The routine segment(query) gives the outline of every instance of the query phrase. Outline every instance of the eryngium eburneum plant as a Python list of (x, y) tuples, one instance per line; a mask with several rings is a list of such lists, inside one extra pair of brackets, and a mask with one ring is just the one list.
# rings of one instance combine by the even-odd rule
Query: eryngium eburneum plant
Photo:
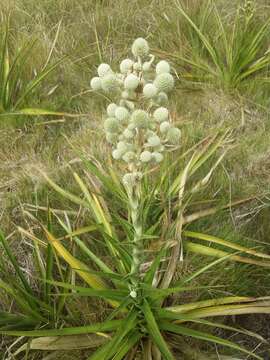
[[(104, 167), (95, 160), (90, 160), (76, 148), (88, 177), (84, 180), (74, 171), (74, 178), (82, 196), (74, 194), (56, 184), (47, 174), (43, 174), (49, 185), (68, 200), (79, 206), (78, 213), (49, 209), (50, 226), (43, 227), (48, 243), (29, 232), (20, 228), (21, 233), (34, 241), (35, 259), (41, 269), (45, 269), (39, 276), (42, 280), (40, 286), (46, 289), (45, 296), (46, 302), (29, 293), (29, 285), (14, 258), (3, 235), (0, 240), (12, 265), (19, 276), (17, 282), (13, 281), (7, 284), (10, 278), (4, 262), (0, 260), (1, 276), (5, 278), (0, 284), (14, 301), (27, 324), (14, 325), (15, 316), (5, 314), (10, 323), (3, 327), (0, 320), (0, 333), (13, 336), (38, 337), (20, 348), (17, 352), (33, 349), (54, 350), (96, 348), (88, 360), (161, 360), (174, 360), (184, 356), (197, 358), (196, 350), (185, 341), (186, 337), (217, 344), (229, 351), (229, 355), (234, 357), (243, 352), (254, 358), (262, 360), (261, 356), (245, 349), (236, 343), (213, 334), (210, 329), (221, 329), (251, 336), (261, 343), (265, 340), (257, 334), (215, 321), (215, 317), (255, 313), (270, 313), (270, 299), (233, 295), (231, 290), (224, 292), (222, 297), (208, 299), (208, 290), (216, 291), (210, 286), (198, 286), (197, 278), (219, 264), (231, 261), (263, 267), (270, 267), (269, 255), (211, 235), (192, 230), (192, 224), (197, 220), (244, 202), (243, 200), (220, 207), (209, 207), (194, 211), (190, 201), (198, 194), (204, 196), (203, 190), (211, 180), (212, 174), (225, 155), (230, 138), (227, 133), (208, 136), (190, 149), (179, 153), (175, 151), (175, 161), (168, 153), (180, 147), (180, 131), (173, 126), (168, 105), (168, 95), (173, 90), (174, 82), (168, 62), (160, 61), (154, 67), (154, 57), (150, 55), (148, 43), (143, 39), (137, 39), (132, 46), (133, 59), (125, 59), (120, 65), (120, 74), (114, 73), (108, 64), (98, 66), (98, 76), (91, 80), (92, 87), (97, 91), (104, 91), (113, 101), (107, 108), (107, 114), (104, 124), (107, 139), (111, 145), (111, 154), (115, 160), (112, 166), (110, 160)], [(86, 297), (103, 299), (102, 307), (106, 307), (104, 321), (87, 323), (82, 326), (74, 326), (73, 309), (79, 298)], [(190, 252), (215, 257), (215, 260), (192, 273), (177, 275), (177, 267)], [(76, 225), (83, 208), (90, 214), (90, 222), (80, 228)], [(52, 307), (60, 307), (55, 324), (50, 316), (45, 322), (44, 315)], [(197, 294), (195, 302), (188, 302), (182, 294), (187, 291)], [(63, 234), (56, 237), (53, 233), (53, 218)], [(115, 161), (122, 165), (120, 176), (115, 171)], [(70, 267), (62, 266), (57, 256), (61, 257)], [(207, 199), (201, 198), (200, 203), (205, 205)], [(100, 245), (96, 253), (95, 241)], [(43, 254), (41, 246), (47, 249)], [(53, 262), (53, 253), (57, 261)]]
[(114, 73), (109, 64), (101, 63), (97, 70), (99, 77), (95, 77), (90, 81), (94, 91), (103, 91), (111, 96), (116, 100), (107, 106), (107, 116), (104, 122), (104, 126), (107, 141), (112, 145), (112, 155), (114, 159), (125, 163), (125, 173), (122, 180), (128, 194), (130, 213), (134, 229), (134, 239), (132, 256), (133, 260), (131, 272), (135, 277), (139, 275), (139, 270), (144, 257), (142, 238), (143, 233), (140, 210), (140, 183), (145, 172), (163, 161), (164, 155), (167, 151), (171, 151), (179, 145), (181, 131), (173, 126), (168, 107), (168, 96), (174, 87), (174, 78), (171, 73), (171, 68), (168, 62), (164, 60), (154, 63), (155, 57), (149, 53), (149, 46), (147, 41), (140, 37), (133, 42), (132, 49), (133, 59), (127, 58), (120, 63), (120, 73)]

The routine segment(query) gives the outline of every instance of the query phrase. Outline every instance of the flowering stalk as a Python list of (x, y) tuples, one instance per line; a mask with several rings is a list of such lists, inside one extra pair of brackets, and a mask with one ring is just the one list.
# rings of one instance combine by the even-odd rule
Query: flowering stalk
[(181, 133), (179, 129), (173, 126), (169, 111), (166, 107), (168, 103), (168, 95), (174, 87), (174, 80), (169, 63), (163, 60), (154, 65), (155, 57), (149, 53), (149, 46), (146, 40), (138, 37), (134, 42), (131, 49), (134, 59), (124, 59), (120, 64), (120, 73), (115, 73), (108, 64), (101, 64), (98, 68), (98, 76), (91, 79), (91, 86), (94, 91), (104, 91), (116, 100), (107, 106), (107, 117), (104, 122), (104, 126), (107, 140), (112, 146), (112, 155), (114, 159), (123, 161), (126, 166), (122, 181), (128, 194), (130, 215), (134, 231), (131, 274), (133, 279), (138, 279), (140, 275), (140, 266), (144, 258), (143, 249), (143, 232), (141, 208), (141, 183), (144, 173), (152, 166), (162, 162), (166, 151), (175, 149), (179, 144)]

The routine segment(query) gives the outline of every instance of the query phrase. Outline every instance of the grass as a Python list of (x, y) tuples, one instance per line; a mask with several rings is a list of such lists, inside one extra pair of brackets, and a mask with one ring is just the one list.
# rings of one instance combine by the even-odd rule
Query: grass
[[(100, 2), (70, 1), (44, 2), (15, 0), (3, 2), (3, 9), (12, 11), (11, 27), (16, 35), (11, 40), (11, 45), (14, 49), (26, 39), (36, 35), (38, 47), (35, 53), (27, 62), (27, 68), (33, 69), (45, 63), (53, 43), (58, 24), (62, 21), (52, 60), (56, 61), (69, 54), (69, 57), (40, 89), (43, 95), (57, 86), (50, 96), (36, 95), (37, 104), (42, 100), (43, 107), (71, 113), (82, 113), (80, 118), (55, 117), (30, 119), (19, 128), (9, 127), (0, 123), (1, 136), (0, 141), (0, 172), (1, 226), (7, 235), (21, 266), (35, 290), (36, 284), (29, 254), (33, 249), (25, 235), (14, 231), (18, 225), (30, 231), (36, 230), (36, 224), (26, 211), (36, 215), (37, 211), (25, 204), (31, 204), (47, 207), (47, 190), (52, 208), (74, 210), (74, 206), (48, 188), (43, 179), (35, 169), (40, 167), (59, 184), (76, 193), (77, 187), (70, 177), (69, 166), (70, 161), (83, 179), (88, 179), (83, 170), (80, 161), (67, 142), (65, 136), (89, 157), (95, 157), (104, 164), (108, 153), (104, 152), (103, 136), (97, 130), (101, 124), (100, 111), (103, 101), (89, 91), (89, 79), (94, 74), (100, 59), (116, 63), (126, 51), (135, 36), (147, 36), (154, 46), (153, 51), (161, 49), (168, 53), (178, 53), (190, 46), (190, 35), (208, 61), (208, 55), (201, 46), (201, 41), (170, 1), (155, 2), (135, 1)], [(238, 90), (230, 89), (229, 93), (224, 91), (221, 81), (214, 78), (209, 89), (209, 82), (201, 81), (202, 85), (194, 84), (182, 77), (186, 70), (197, 76), (197, 72), (175, 61), (175, 68), (180, 74), (174, 109), (177, 113), (176, 120), (184, 133), (182, 148), (187, 148), (219, 128), (233, 127), (233, 148), (219, 168), (210, 186), (206, 187), (205, 194), (214, 201), (225, 204), (234, 199), (254, 197), (255, 200), (216, 215), (211, 219), (201, 219), (192, 230), (210, 233), (251, 247), (263, 244), (267, 253), (269, 242), (269, 134), (269, 85), (252, 80), (247, 81), (239, 97)], [(231, 282), (230, 291), (235, 294), (247, 294), (263, 296), (269, 294), (269, 275), (267, 271), (244, 265), (228, 263), (225, 268), (221, 264), (203, 275), (199, 285)], [(96, 319), (96, 315), (102, 307), (97, 303), (90, 305), (85, 301), (77, 304), (78, 309), (88, 309), (81, 315), (76, 317), (76, 325), (87, 323), (95, 317), (95, 321), (103, 320), (104, 312)], [(190, 253), (184, 268), (179, 268), (179, 276), (198, 268), (202, 263), (210, 261)], [(205, 8), (207, 1), (182, 2), (187, 13), (194, 19)], [(239, 1), (229, 4), (221, 0), (216, 3), (224, 21), (234, 18), (233, 12)], [(185, 344), (187, 359), (196, 358), (191, 349), (197, 347), (204, 357), (213, 348), (199, 345), (197, 341)], [(269, 7), (262, 2), (257, 2), (256, 16), (261, 24), (269, 12)], [(247, 327), (255, 332), (254, 323), (263, 323), (263, 318), (257, 314), (255, 322), (247, 319)], [(73, 222), (81, 224), (89, 222), (89, 215), (83, 212)], [(61, 359), (77, 357), (60, 351), (57, 356)], [(106, 254), (92, 241), (93, 249), (106, 258)], [(187, 293), (185, 299), (197, 300), (201, 297)], [(4, 297), (3, 306), (5, 310), (9, 309), (9, 301)], [(38, 353), (34, 351), (29, 353), (29, 358), (38, 358)], [(223, 295), (217, 290), (213, 292), (209, 290), (208, 295)], [(265, 39), (262, 44), (262, 52), (268, 47)], [(6, 339), (4, 352), (10, 343), (11, 339)], [(217, 25), (208, 24), (209, 28), (218, 30)], [(248, 344), (248, 340), (243, 337), (239, 341)], [(46, 222), (46, 215), (41, 211), (41, 216)]]

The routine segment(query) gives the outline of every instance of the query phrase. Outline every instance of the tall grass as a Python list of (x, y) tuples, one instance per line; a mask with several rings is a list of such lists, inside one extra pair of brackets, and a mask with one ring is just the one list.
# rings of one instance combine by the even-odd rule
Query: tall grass
[(214, 2), (210, 0), (203, 6), (199, 8), (196, 20), (189, 16), (179, 1), (176, 2), (176, 10), (181, 18), (186, 21), (191, 30), (187, 34), (187, 48), (183, 55), (174, 54), (174, 58), (181, 61), (186, 70), (186, 78), (196, 82), (209, 83), (216, 84), (227, 90), (230, 90), (238, 88), (249, 80), (256, 81), (267, 81), (270, 60), (269, 45), (267, 41), (270, 29), (270, 23), (269, 19), (261, 21), (257, 15), (256, 9), (251, 6), (238, 7), (233, 15), (224, 18)]
[[(3, 16), (3, 21), (1, 25), (0, 54), (0, 80), (1, 84), (0, 93), (0, 115), (2, 119), (7, 118), (12, 115), (14, 116), (23, 115), (29, 116), (50, 115), (63, 115), (63, 113), (59, 113), (52, 110), (35, 107), (31, 103), (30, 98), (37, 98), (39, 94), (41, 84), (45, 82), (50, 75), (56, 70), (63, 61), (63, 59), (61, 59), (52, 64), (50, 62), (54, 46), (51, 48), (46, 61), (42, 68), (39, 72), (33, 73), (32, 78), (30, 78), (26, 71), (28, 63), (33, 57), (36, 51), (36, 40), (33, 39), (22, 44), (20, 48), (16, 49), (12, 49), (10, 45), (10, 41), (12, 37), (12, 31), (10, 27), (10, 14)], [(57, 40), (58, 32), (56, 34), (55, 41)]]

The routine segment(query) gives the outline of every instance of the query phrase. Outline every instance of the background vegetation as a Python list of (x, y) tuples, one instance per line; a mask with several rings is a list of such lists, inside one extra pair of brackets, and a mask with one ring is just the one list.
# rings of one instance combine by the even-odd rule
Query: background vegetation
[[(200, 220), (192, 230), (204, 231), (252, 247), (261, 245), (267, 253), (270, 239), (269, 208), (270, 155), (269, 148), (270, 127), (269, 116), (269, 21), (270, 8), (266, 1), (215, 1), (216, 8), (211, 8), (211, 3), (205, 0), (180, 1), (186, 14), (180, 9), (180, 3), (164, 0), (156, 1), (134, 0), (128, 2), (123, 0), (112, 1), (61, 0), (57, 1), (5, 0), (1, 3), (1, 22), (4, 30), (6, 15), (10, 13), (10, 29), (8, 41), (10, 59), (14, 59), (21, 46), (35, 39), (35, 45), (19, 70), (19, 78), (15, 78), (13, 97), (17, 99), (30, 81), (46, 67), (58, 63), (57, 67), (30, 93), (24, 99), (23, 108), (45, 109), (62, 114), (48, 116), (16, 114), (13, 100), (9, 102), (10, 106), (0, 107), (0, 210), (1, 226), (24, 274), (35, 290), (37, 281), (32, 255), (32, 245), (19, 227), (31, 234), (36, 234), (37, 225), (30, 215), (46, 218), (45, 211), (49, 202), (53, 208), (75, 212), (73, 205), (48, 187), (37, 169), (41, 169), (63, 187), (76, 193), (77, 186), (70, 176), (70, 166), (74, 166), (83, 179), (88, 181), (80, 160), (70, 144), (76, 145), (89, 158), (106, 164), (108, 156), (102, 130), (101, 108), (104, 102), (89, 90), (89, 81), (101, 61), (116, 64), (124, 55), (135, 37), (143, 36), (148, 39), (154, 54), (170, 59), (178, 78), (176, 92), (172, 103), (175, 121), (182, 131), (182, 150), (187, 149), (207, 136), (230, 126), (232, 130), (230, 149), (204, 194), (211, 204), (221, 206), (237, 200), (251, 199), (241, 205)], [(202, 285), (222, 283), (231, 285), (226, 289), (228, 294), (265, 296), (269, 294), (269, 271), (245, 265), (227, 263), (218, 265), (203, 275)], [(269, 319), (264, 315), (253, 315), (234, 318), (237, 323), (269, 339)], [(77, 325), (101, 318), (105, 310), (103, 304), (82, 302), (77, 303)], [(83, 351), (78, 354), (66, 352), (52, 353), (29, 352), (28, 359), (63, 359), (88, 358)], [(196, 270), (206, 259), (190, 253), (180, 271), (180, 276)], [(200, 360), (206, 356), (209, 347), (196, 342), (186, 345), (186, 359), (196, 358), (191, 349), (195, 346), (201, 354)], [(6, 360), (9, 347), (13, 344), (14, 338), (3, 337), (0, 353)], [(9, 310), (10, 299), (0, 290), (0, 309)], [(76, 217), (76, 225), (87, 223), (87, 214), (82, 211)], [(263, 345), (258, 351), (267, 360), (269, 349)], [(239, 336), (238, 343), (255, 347), (243, 336)], [(187, 294), (184, 301), (190, 301), (191, 294)]]

